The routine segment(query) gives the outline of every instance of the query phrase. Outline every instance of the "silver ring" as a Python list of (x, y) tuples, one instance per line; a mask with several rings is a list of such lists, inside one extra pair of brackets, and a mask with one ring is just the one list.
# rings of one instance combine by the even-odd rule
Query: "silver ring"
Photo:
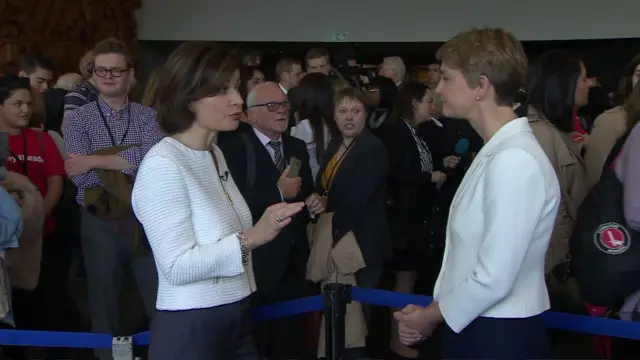
[(276, 220), (278, 223), (282, 222), (282, 219), (278, 216), (276, 216)]

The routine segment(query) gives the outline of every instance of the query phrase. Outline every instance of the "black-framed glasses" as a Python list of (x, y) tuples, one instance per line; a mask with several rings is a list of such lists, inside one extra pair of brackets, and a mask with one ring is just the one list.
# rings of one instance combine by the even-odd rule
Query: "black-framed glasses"
[(285, 101), (281, 102), (270, 102), (262, 104), (259, 104), (251, 106), (251, 108), (256, 107), (266, 107), (269, 112), (276, 112), (281, 108), (287, 110), (291, 109), (290, 108), (290, 102), (288, 101)]
[(99, 77), (103, 78), (107, 76), (107, 73), (110, 73), (112, 77), (116, 78), (120, 77), (130, 69), (109, 68), (105, 68), (99, 67), (94, 69), (94, 74)]

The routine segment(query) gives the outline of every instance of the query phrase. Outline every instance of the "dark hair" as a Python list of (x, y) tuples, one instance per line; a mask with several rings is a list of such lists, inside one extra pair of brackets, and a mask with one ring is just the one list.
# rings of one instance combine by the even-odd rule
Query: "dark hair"
[(249, 81), (253, 78), (255, 72), (258, 71), (264, 75), (265, 73), (260, 66), (251, 66), (241, 65), (239, 69), (240, 75), (240, 79), (239, 92), (243, 101), (243, 110), (247, 110), (246, 100), (248, 95), (248, 85)]
[(23, 55), (19, 63), (19, 71), (23, 71), (29, 75), (33, 74), (38, 68), (48, 70), (52, 72), (54, 71), (54, 66), (52, 61), (41, 54), (37, 53), (29, 53), (24, 55)]
[(616, 105), (621, 105), (625, 103), (633, 91), (633, 77), (635, 73), (635, 69), (640, 65), (640, 53), (631, 60), (626, 69), (623, 77), (620, 81), (617, 92), (614, 96), (614, 98)]
[(45, 126), (47, 118), (47, 110), (44, 95), (31, 86), (29, 89), (32, 101), (31, 108), (31, 115), (28, 126), (31, 127), (36, 127)]
[(31, 90), (29, 78), (20, 77), (16, 75), (6, 75), (4, 76), (0, 76), (0, 104), (4, 104), (7, 98), (11, 96), (13, 92), (19, 89)]
[(134, 68), (134, 63), (131, 55), (129, 52), (125, 43), (117, 39), (112, 37), (100, 41), (96, 43), (92, 51), (93, 59), (92, 63), (98, 55), (107, 54), (120, 54), (124, 56), (127, 68)]
[(367, 98), (361, 90), (351, 87), (340, 90), (337, 92), (334, 98), (334, 108), (338, 106), (341, 102), (347, 99), (354, 101), (360, 102), (366, 110), (367, 106)]
[(195, 119), (195, 115), (190, 107), (192, 103), (201, 99), (219, 94), (235, 84), (229, 84), (230, 79), (239, 66), (240, 60), (237, 52), (221, 44), (213, 44), (205, 42), (184, 42), (170, 55), (160, 75), (160, 84), (156, 99), (157, 119), (160, 127), (168, 136), (185, 131), (191, 127)]
[(323, 157), (325, 151), (324, 146), (325, 142), (324, 127), (326, 125), (332, 135), (336, 133), (337, 129), (333, 115), (334, 113), (334, 91), (329, 79), (326, 75), (318, 73), (311, 73), (304, 77), (300, 82), (295, 92), (296, 108), (300, 120), (308, 120), (313, 130), (316, 147), (316, 151), (319, 159)]
[(577, 83), (582, 71), (582, 62), (579, 58), (564, 51), (552, 51), (544, 54), (534, 60), (528, 70), (525, 83), (526, 99), (524, 106), (532, 106), (543, 115), (558, 129), (563, 132), (568, 133), (573, 132), (573, 119), (575, 107), (575, 94)]
[(252, 50), (247, 50), (243, 52), (242, 57), (242, 65), (249, 66), (249, 63), (255, 62), (257, 60), (261, 58), (261, 52), (257, 50), (251, 49)]
[(624, 106), (626, 114), (627, 120), (627, 128), (629, 132), (640, 122), (640, 83), (637, 83), (630, 95), (628, 96), (628, 100)]
[(301, 67), (301, 62), (298, 60), (291, 58), (281, 58), (276, 64), (275, 71), (276, 81), (281, 81), (281, 77), (283, 73), (290, 73), (293, 69), (294, 65), (300, 65)]
[(386, 77), (382, 76), (377, 76), (371, 80), (371, 81), (367, 86), (367, 88), (377, 88), (380, 94), (380, 104), (376, 107), (379, 109), (384, 109), (388, 111), (392, 111), (396, 99), (398, 94), (398, 88), (394, 81)]
[(14, 61), (9, 60), (1, 65), (0, 66), (0, 75), (4, 76), (9, 75), (13, 75), (17, 76), (19, 73), (19, 65)]
[(307, 64), (309, 60), (320, 59), (318, 58), (323, 58), (323, 57), (328, 59), (330, 57), (329, 53), (326, 49), (322, 48), (312, 48), (306, 53), (305, 58)]
[(398, 123), (404, 121), (405, 119), (413, 122), (415, 117), (413, 105), (413, 101), (421, 102), (426, 93), (430, 88), (426, 85), (419, 83), (405, 83), (400, 90), (397, 97), (390, 120), (393, 123)]

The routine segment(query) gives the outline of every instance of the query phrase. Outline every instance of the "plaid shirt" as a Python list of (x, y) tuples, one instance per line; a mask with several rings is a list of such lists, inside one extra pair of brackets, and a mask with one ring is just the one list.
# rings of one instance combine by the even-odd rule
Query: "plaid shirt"
[[(89, 155), (99, 150), (113, 146), (111, 139), (99, 111), (98, 106), (100, 107), (111, 132), (116, 145), (142, 144), (118, 153), (119, 156), (126, 160), (135, 167), (123, 170), (122, 172), (133, 177), (144, 156), (163, 136), (156, 121), (155, 110), (137, 103), (129, 102), (119, 111), (112, 110), (100, 97), (97, 101), (89, 103), (69, 113), (62, 127), (67, 153), (77, 155)], [(77, 202), (83, 206), (84, 194), (84, 189), (100, 185), (100, 181), (95, 171), (88, 172), (71, 178), (78, 188)]]

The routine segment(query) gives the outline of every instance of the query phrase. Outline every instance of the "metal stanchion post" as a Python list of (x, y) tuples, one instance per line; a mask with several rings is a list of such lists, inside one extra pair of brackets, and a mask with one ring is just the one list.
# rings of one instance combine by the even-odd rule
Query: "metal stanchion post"
[(345, 345), (345, 328), (346, 304), (351, 301), (350, 291), (351, 287), (347, 285), (335, 283), (327, 284), (323, 287), (324, 304), (325, 306), (324, 312), (325, 320), (325, 341), (326, 349), (325, 354), (327, 360), (341, 360)]
[(112, 354), (114, 360), (134, 360), (133, 345), (132, 337), (114, 337), (112, 343)]

